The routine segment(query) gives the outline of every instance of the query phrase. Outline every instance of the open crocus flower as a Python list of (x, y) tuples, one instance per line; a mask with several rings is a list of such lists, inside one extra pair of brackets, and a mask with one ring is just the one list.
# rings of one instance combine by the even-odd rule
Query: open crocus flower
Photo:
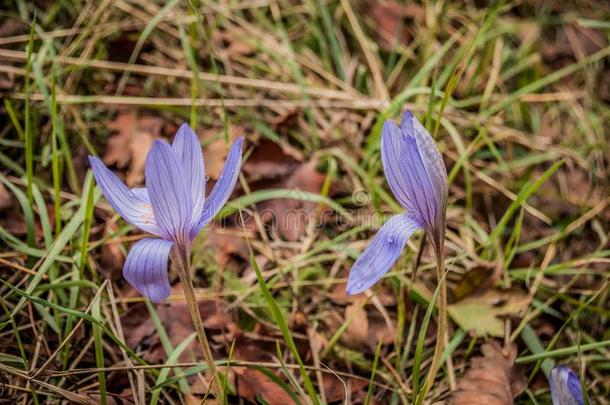
[(155, 141), (146, 159), (145, 173), (146, 187), (130, 189), (96, 157), (88, 156), (97, 183), (105, 197), (115, 210), (128, 222), (141, 230), (157, 237), (142, 239), (132, 246), (125, 263), (123, 274), (125, 278), (138, 292), (156, 302), (164, 300), (171, 293), (167, 270), (170, 251), (174, 248), (181, 257), (188, 257), (191, 242), (203, 227), (209, 223), (227, 201), (237, 181), (241, 161), (243, 137), (236, 140), (231, 147), (224, 167), (210, 195), (205, 199), (205, 173), (203, 157), (199, 140), (188, 124), (183, 124), (179, 129), (171, 146), (166, 141)]
[(355, 262), (350, 272), (346, 289), (348, 294), (357, 294), (369, 288), (375, 283), (389, 270), (399, 257), (407, 241), (416, 230), (423, 229), (434, 246), (435, 252), (439, 257), (443, 246), (448, 188), (447, 183), (447, 173), (442, 157), (429, 133), (414, 116), (410, 110), (403, 113), (401, 128), (394, 122), (389, 120), (385, 122), (382, 133), (381, 152), (383, 167), (389, 185), (395, 197), (406, 212), (393, 216), (383, 225), (367, 248)]
[(552, 369), (549, 378), (553, 405), (583, 405), (584, 403), (581, 384), (577, 375), (569, 367), (563, 366), (557, 366)]

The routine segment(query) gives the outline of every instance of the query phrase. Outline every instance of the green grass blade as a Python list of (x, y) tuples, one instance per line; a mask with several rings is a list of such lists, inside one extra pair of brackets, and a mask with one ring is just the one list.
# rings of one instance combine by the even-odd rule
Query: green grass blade
[(372, 398), (373, 388), (374, 384), (375, 376), (377, 370), (379, 358), (383, 341), (380, 339), (378, 343), (376, 348), (374, 357), (372, 370), (368, 388), (367, 393), (364, 404), (369, 405)]
[(320, 403), (312, 382), (305, 368), (292, 336), (290, 329), (282, 313), (280, 308), (274, 299), (261, 273), (252, 251), (250, 251), (250, 263), (255, 271), (258, 282), (261, 287), (262, 293), (265, 300), (284, 338), (284, 340), (299, 366), (299, 367), (305, 388), (310, 398), (315, 405), (319, 405)]
[[(179, 357), (194, 339), (196, 337), (196, 333), (192, 333), (177, 346), (169, 355), (167, 360), (165, 364), (170, 366), (174, 364), (178, 361)], [(162, 389), (162, 384), (167, 378), (171, 368), (167, 367), (161, 370), (158, 377), (154, 388), (151, 396), (150, 405), (156, 405), (160, 397)]]

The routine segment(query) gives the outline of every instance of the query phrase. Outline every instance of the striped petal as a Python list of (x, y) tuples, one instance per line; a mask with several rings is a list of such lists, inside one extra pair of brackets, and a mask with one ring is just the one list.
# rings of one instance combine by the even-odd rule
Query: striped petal
[(168, 297), (170, 293), (170, 286), (168, 276), (168, 258), (173, 242), (161, 239), (146, 238), (139, 241), (131, 247), (124, 266), (123, 275), (130, 285), (142, 295), (149, 298), (152, 302), (158, 302), (162, 301)]
[(432, 238), (433, 243), (438, 244), (442, 238), (441, 234), (444, 230), (447, 193), (447, 179), (446, 170), (441, 156), (429, 134), (415, 118), (411, 112), (407, 111), (403, 116), (401, 129), (393, 121), (386, 121), (382, 135), (382, 161), (388, 183), (398, 201), (418, 219)]
[(204, 161), (200, 143), (198, 138), (194, 132), (188, 124), (184, 124), (178, 129), (172, 145), (173, 152), (178, 156), (178, 160), (182, 167), (182, 171), (185, 176), (185, 181), (187, 186), (190, 190), (192, 205), (192, 210), (191, 225), (194, 227), (198, 222), (201, 215), (205, 199), (205, 176)]
[(100, 159), (93, 156), (89, 156), (89, 160), (95, 179), (103, 194), (115, 211), (129, 223), (143, 231), (159, 236), (161, 232), (158, 226), (154, 216), (151, 204), (147, 201), (141, 198), (139, 193), (135, 193), (131, 190), (111, 171), (106, 167)]
[(553, 405), (583, 405), (584, 403), (582, 388), (578, 376), (569, 367), (563, 366), (558, 366), (553, 368), (549, 377)]
[(442, 156), (430, 134), (416, 118), (411, 111), (407, 110), (403, 114), (401, 125), (403, 131), (414, 136), (417, 142), (419, 152), (425, 167), (433, 183), (436, 190), (445, 190), (446, 195), (448, 187), (447, 173)]
[(147, 189), (144, 187), (140, 187), (136, 188), (132, 188), (131, 190), (136, 197), (142, 201), (151, 204)]
[(155, 141), (147, 157), (145, 170), (146, 186), (153, 209), (154, 215), (161, 232), (161, 236), (165, 239), (185, 243), (189, 240), (192, 210), (191, 195), (185, 180), (185, 176), (176, 156), (169, 144), (163, 141)]
[(195, 234), (197, 233), (212, 220), (228, 200), (234, 188), (237, 181), (241, 164), (243, 137), (240, 137), (234, 142), (229, 151), (226, 162), (218, 179), (214, 187), (205, 202), (199, 223), (195, 230)]
[(346, 288), (346, 292), (351, 295), (362, 292), (369, 288), (379, 280), (385, 273), (389, 271), (401, 254), (407, 241), (415, 231), (423, 228), (416, 219), (407, 213), (393, 216), (382, 226), (369, 245), (359, 257), (351, 268)]

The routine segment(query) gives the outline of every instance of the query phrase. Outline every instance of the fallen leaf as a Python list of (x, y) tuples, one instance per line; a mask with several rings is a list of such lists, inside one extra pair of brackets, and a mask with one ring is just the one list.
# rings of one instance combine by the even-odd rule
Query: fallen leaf
[(501, 268), (499, 266), (495, 269), (488, 266), (479, 265), (465, 272), (451, 290), (450, 293), (451, 302), (456, 302), (476, 293), (481, 293), (490, 288), (492, 288), (495, 283), (501, 277)]
[[(289, 241), (298, 241), (300, 237), (306, 233), (308, 224), (314, 219), (314, 211), (319, 205), (318, 203), (287, 198), (285, 199), (275, 199), (267, 202), (261, 205), (261, 217), (267, 221), (274, 217), (278, 233)], [(299, 190), (317, 194), (321, 191), (325, 176), (316, 170), (317, 161), (313, 160), (299, 166), (280, 186), (289, 190)]]
[[(479, 295), (472, 296), (457, 302), (448, 305), (448, 313), (452, 320), (458, 324), (462, 329), (470, 332), (476, 336), (489, 336), (500, 337), (504, 336), (504, 325), (503, 318), (511, 316), (517, 316), (529, 306), (530, 302), (530, 298), (525, 292), (515, 289), (509, 290), (495, 289), (491, 289)], [(426, 300), (430, 300), (432, 296), (432, 292), (422, 282), (417, 282), (409, 285), (414, 293)]]
[(142, 184), (144, 179), (144, 172), (146, 157), (152, 145), (154, 140), (159, 138), (163, 124), (163, 119), (156, 117), (138, 117), (134, 111), (119, 113), (116, 119), (107, 123), (108, 129), (118, 132), (109, 138), (103, 158), (104, 163), (108, 165), (115, 165), (121, 169), (128, 168), (126, 179), (127, 185), (131, 187)]
[(489, 344), (484, 344), (481, 348), (483, 356), (473, 358), (468, 370), (458, 382), (457, 388), (452, 394), (452, 405), (512, 405), (514, 399), (525, 389), (527, 382), (525, 375), (521, 374), (515, 367), (514, 362), (517, 355), (517, 349), (514, 344), (504, 349), (495, 341)]
[(410, 38), (408, 29), (409, 25), (404, 20), (408, 18), (420, 21), (424, 18), (425, 12), (423, 8), (420, 4), (409, 2), (405, 4), (393, 0), (375, 1), (369, 3), (369, 14), (375, 24), (376, 30), (375, 30), (381, 45), (385, 50), (390, 51), (396, 46), (396, 43), (403, 44), (407, 44)]
[[(224, 166), (229, 149), (229, 146), (224, 136), (219, 136), (223, 134), (223, 129), (218, 128), (208, 129), (198, 132), (199, 139), (209, 142), (204, 150), (204, 155), (206, 176), (212, 179), (216, 180), (219, 176)], [(240, 136), (243, 135), (243, 128), (239, 127), (233, 127), (228, 129), (229, 136), (229, 140), (231, 143)], [(212, 189), (210, 188), (208, 192)]]
[[(123, 250), (121, 249), (119, 240), (116, 236), (107, 240), (107, 242), (102, 245), (100, 251), (100, 263), (99, 270), (104, 277), (112, 280), (116, 280), (120, 278), (122, 274), (122, 271), (125, 260), (125, 255)], [(114, 233), (119, 230), (117, 224), (108, 218), (106, 221), (104, 228), (104, 235), (109, 235)]]
[(345, 307), (345, 321), (351, 320), (344, 334), (342, 335), (341, 340), (347, 347), (357, 348), (366, 347), (368, 344), (368, 336), (369, 328), (368, 317), (364, 305), (366, 298), (360, 297), (361, 298)]
[(257, 49), (244, 39), (249, 37), (245, 31), (236, 26), (229, 30), (216, 30), (211, 38), (219, 47), (224, 57), (231, 59), (253, 54)]
[[(127, 344), (134, 349), (140, 346), (148, 347), (143, 352), (143, 357), (148, 361), (157, 363), (165, 361), (167, 357), (148, 311), (144, 305), (134, 305), (121, 317), (121, 321)], [(226, 311), (227, 305), (226, 301), (205, 299), (198, 301), (199, 308), (204, 325), (208, 333), (208, 338), (217, 341), (218, 334), (223, 335), (223, 340), (231, 341), (239, 331), (232, 314)], [(169, 300), (155, 306), (158, 316), (168, 335), (173, 346), (176, 346), (195, 331), (186, 302)], [(189, 348), (201, 359), (203, 355), (198, 343), (195, 339)], [(172, 290), (176, 293), (183, 293), (180, 285), (175, 285)], [(181, 356), (182, 361), (188, 361), (188, 349)]]
[(2, 38), (11, 36), (21, 34), (27, 33), (28, 27), (21, 19), (13, 18), (8, 16), (4, 16), (4, 21), (0, 25), (0, 37)]
[(235, 367), (234, 370), (236, 374), (237, 390), (239, 396), (248, 400), (253, 403), (258, 403), (257, 396), (263, 399), (268, 403), (272, 405), (283, 405), (296, 404), (293, 399), (279, 384), (259, 370), (242, 367)]
[(335, 375), (324, 373), (323, 378), (324, 392), (326, 397), (327, 403), (338, 403), (346, 398), (346, 389), (348, 389), (352, 396), (363, 389), (368, 386), (368, 381), (348, 378), (346, 380)]
[(4, 184), (0, 182), (0, 212), (8, 209), (12, 207), (13, 205), (14, 197), (12, 193), (8, 191), (8, 190)]
[(495, 289), (487, 291), (481, 295), (469, 297), (453, 304), (449, 305), (448, 310), (450, 316), (462, 329), (472, 332), (476, 336), (491, 336), (500, 337), (504, 335), (504, 323), (503, 318), (509, 316), (517, 316), (529, 306), (530, 298), (527, 294), (519, 290), (506, 290)]
[(289, 175), (299, 165), (301, 156), (289, 145), (282, 145), (265, 138), (258, 141), (252, 153), (244, 164), (243, 169), (248, 178), (249, 182), (253, 182), (263, 179), (277, 179)]
[(208, 228), (205, 234), (205, 238), (202, 244), (200, 251), (207, 254), (211, 253), (214, 260), (214, 264), (223, 269), (233, 264), (235, 268), (239, 267), (240, 262), (248, 262), (249, 258), (249, 249), (246, 240), (246, 235), (251, 238), (255, 235), (249, 234), (244, 235), (244, 232), (236, 228), (230, 227), (222, 227), (214, 224)]
[(369, 325), (368, 334), (368, 347), (373, 353), (379, 341), (381, 341), (383, 346), (395, 343), (396, 335), (396, 324), (395, 320), (390, 318), (389, 322), (376, 310), (368, 312), (368, 321)]

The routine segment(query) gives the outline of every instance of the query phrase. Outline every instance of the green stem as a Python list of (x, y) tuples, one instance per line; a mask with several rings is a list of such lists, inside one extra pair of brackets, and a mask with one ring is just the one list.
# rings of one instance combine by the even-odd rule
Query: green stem
[(189, 254), (188, 249), (181, 249), (178, 245), (174, 257), (174, 262), (176, 270), (182, 283), (186, 301), (198, 338), (205, 360), (212, 375), (212, 382), (214, 382), (216, 394), (219, 399), (223, 397), (223, 388), (220, 382), (210, 346), (206, 334), (201, 315), (195, 294), (189, 270)]
[(440, 362), (445, 344), (445, 338), (447, 330), (447, 291), (444, 273), (444, 266), (443, 247), (436, 249), (437, 269), (437, 277), (439, 284), (439, 291), (438, 302), (439, 316), (436, 342), (433, 356), (429, 371), (420, 395), (419, 395), (417, 403), (422, 403), (425, 397), (434, 383), (440, 366)]

